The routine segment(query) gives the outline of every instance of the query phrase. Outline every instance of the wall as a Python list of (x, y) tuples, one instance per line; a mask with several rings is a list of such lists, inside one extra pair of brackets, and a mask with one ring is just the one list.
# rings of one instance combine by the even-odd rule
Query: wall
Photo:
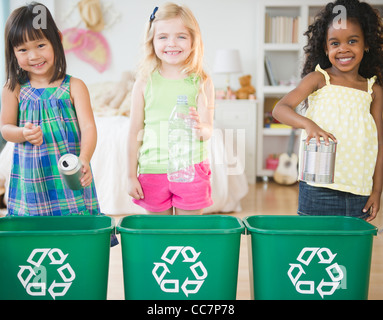
[[(216, 87), (225, 87), (226, 76), (212, 74), (216, 49), (235, 48), (240, 49), (243, 67), (243, 74), (252, 74), (255, 78), (256, 40), (256, 22), (254, 18), (256, 10), (256, 0), (184, 0), (182, 3), (187, 5), (194, 13), (200, 25), (205, 47), (205, 64), (208, 71), (213, 77)], [(103, 31), (103, 35), (107, 38), (112, 50), (112, 64), (109, 70), (100, 75), (93, 67), (81, 61), (72, 52), (67, 55), (68, 67), (68, 73), (80, 78), (89, 83), (114, 80), (118, 80), (122, 70), (134, 70), (138, 62), (140, 54), (140, 46), (146, 22), (149, 18), (155, 6), (161, 5), (166, 0), (100, 0), (105, 4), (111, 4), (121, 15), (120, 21), (111, 28)], [(77, 26), (83, 27), (84, 23), (78, 24), (82, 21), (76, 9), (73, 14), (65, 18), (78, 1), (74, 0), (47, 0), (53, 2), (57, 24), (61, 30)], [(231, 84), (235, 88), (239, 87), (238, 80), (239, 74), (232, 76)]]
[[(7, 0), (3, 0), (0, 6), (0, 22), (1, 30), (4, 30), (6, 19), (8, 15), (9, 7), (9, 1)], [(0, 83), (3, 84), (5, 83), (5, 61), (4, 54), (2, 54), (0, 58)], [(3, 53), (5, 49), (4, 44), (4, 32), (1, 32), (0, 37), (0, 52), (2, 52)]]

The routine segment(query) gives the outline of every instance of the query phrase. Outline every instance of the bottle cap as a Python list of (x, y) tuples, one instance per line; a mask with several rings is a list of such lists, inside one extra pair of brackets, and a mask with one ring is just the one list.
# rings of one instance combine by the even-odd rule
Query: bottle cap
[(185, 95), (181, 95), (177, 97), (177, 103), (180, 104), (188, 104), (188, 97)]

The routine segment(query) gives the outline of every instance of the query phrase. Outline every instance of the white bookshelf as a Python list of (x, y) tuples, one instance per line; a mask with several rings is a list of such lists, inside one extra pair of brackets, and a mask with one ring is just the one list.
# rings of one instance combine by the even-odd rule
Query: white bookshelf
[[(308, 28), (310, 21), (310, 17), (314, 17), (329, 1), (325, 0), (259, 0), (257, 11), (257, 45), (258, 51), (256, 68), (257, 72), (256, 84), (258, 105), (257, 124), (257, 176), (265, 178), (269, 177), (273, 175), (273, 171), (265, 169), (265, 163), (269, 154), (280, 154), (286, 151), (291, 130), (289, 129), (275, 129), (265, 128), (264, 123), (265, 112), (269, 111), (271, 102), (281, 98), (295, 87), (300, 80), (301, 71), (303, 66), (304, 55), (303, 48), (307, 43), (307, 39), (304, 35)], [(297, 28), (298, 28), (295, 43), (286, 43), (286, 39), (291, 39), (289, 33), (283, 28), (279, 27), (279, 31), (284, 33), (285, 36), (279, 37), (274, 34), (273, 38), (277, 42), (265, 41), (271, 39), (272, 32), (266, 31), (270, 26), (270, 19), (274, 17), (285, 17), (287, 21), (297, 18), (298, 23)], [(265, 56), (270, 61), (275, 80), (277, 81), (278, 85), (271, 85), (265, 67)], [(383, 13), (383, 0), (370, 0), (369, 3), (375, 6)], [(299, 133), (296, 138), (295, 151), (297, 152), (299, 147)], [(283, 22), (284, 26), (289, 26), (289, 22)], [(266, 22), (266, 14), (269, 22)]]

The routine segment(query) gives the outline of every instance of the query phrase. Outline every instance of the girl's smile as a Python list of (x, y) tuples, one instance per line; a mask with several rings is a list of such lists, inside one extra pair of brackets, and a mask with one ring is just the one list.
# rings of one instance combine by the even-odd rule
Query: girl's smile
[(353, 63), (354, 59), (355, 58), (350, 57), (348, 58), (338, 58), (336, 59), (341, 66), (345, 67)]
[(165, 54), (174, 56), (179, 54), (183, 51), (165, 51)]
[(339, 58), (337, 59), (341, 62), (339, 63), (345, 63), (346, 64), (352, 60), (354, 58)]
[(35, 65), (32, 67), (39, 68), (45, 65), (46, 62), (42, 62), (42, 63)]

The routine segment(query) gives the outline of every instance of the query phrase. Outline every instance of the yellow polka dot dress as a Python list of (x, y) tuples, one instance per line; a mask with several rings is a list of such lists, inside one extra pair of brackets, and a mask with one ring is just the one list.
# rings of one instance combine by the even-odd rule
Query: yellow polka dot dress
[[(378, 150), (377, 130), (375, 122), (370, 112), (372, 88), (376, 80), (376, 76), (368, 80), (368, 91), (364, 91), (356, 89), (331, 84), (329, 74), (318, 65), (315, 70), (322, 73), (326, 80), (326, 85), (309, 96), (308, 100), (309, 106), (306, 112), (306, 117), (312, 120), (323, 129), (333, 134), (336, 138), (338, 142), (335, 169), (335, 175), (334, 184), (325, 185), (315, 184), (311, 184), (314, 186), (319, 186), (360, 195), (369, 196), (372, 190), (373, 180), (372, 180), (375, 168)], [(303, 129), (302, 136), (302, 140), (308, 138), (306, 133)]]

